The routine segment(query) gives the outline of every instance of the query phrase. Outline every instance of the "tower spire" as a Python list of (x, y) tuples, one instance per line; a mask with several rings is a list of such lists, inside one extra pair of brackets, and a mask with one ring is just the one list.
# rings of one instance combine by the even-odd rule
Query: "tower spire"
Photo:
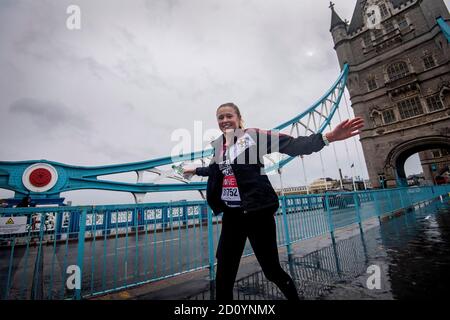
[(330, 5), (329, 8), (330, 8), (332, 12), (331, 23), (330, 31), (335, 27), (339, 25), (342, 25), (346, 27), (346, 23), (342, 20), (336, 12), (334, 8), (335, 4), (334, 3), (330, 1)]

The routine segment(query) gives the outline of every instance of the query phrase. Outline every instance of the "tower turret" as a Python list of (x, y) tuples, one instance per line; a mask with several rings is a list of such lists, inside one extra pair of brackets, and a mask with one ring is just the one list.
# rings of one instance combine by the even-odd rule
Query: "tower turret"
[(347, 23), (343, 21), (337, 13), (334, 8), (334, 3), (330, 2), (331, 16), (331, 22), (330, 31), (332, 35), (334, 44), (335, 45), (335, 49), (338, 55), (339, 62), (342, 69), (343, 63), (350, 63), (352, 59), (352, 54), (350, 46), (348, 42)]

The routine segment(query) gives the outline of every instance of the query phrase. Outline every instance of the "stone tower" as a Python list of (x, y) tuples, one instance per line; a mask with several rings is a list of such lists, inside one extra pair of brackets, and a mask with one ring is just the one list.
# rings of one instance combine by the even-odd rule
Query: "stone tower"
[(370, 180), (373, 187), (393, 187), (405, 184), (404, 162), (412, 155), (419, 152), (421, 156), (424, 173), (429, 176), (429, 166), (437, 165), (429, 161), (424, 161), (426, 153), (432, 150), (442, 150), (441, 155), (448, 155), (440, 158), (438, 172), (450, 164), (449, 152), (450, 148), (450, 45), (435, 20), (440, 17), (450, 24), (449, 12), (443, 0), (357, 0), (355, 8), (350, 24), (343, 21), (335, 11), (334, 4), (330, 5), (332, 14), (330, 31), (341, 68), (346, 62), (350, 66), (347, 85), (355, 115), (365, 118), (366, 126), (360, 136)]

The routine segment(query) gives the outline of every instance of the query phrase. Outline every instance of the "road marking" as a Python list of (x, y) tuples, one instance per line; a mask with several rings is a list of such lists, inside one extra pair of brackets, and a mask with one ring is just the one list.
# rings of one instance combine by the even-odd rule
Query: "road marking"
[[(163, 241), (159, 241), (148, 243), (147, 245), (155, 244), (159, 244), (159, 243), (175, 241), (179, 240), (181, 238), (175, 238), (171, 239), (168, 239)], [(127, 247), (130, 249), (138, 247), (147, 244), (143, 243), (142, 244)], [(109, 253), (108, 255), (107, 253), (105, 257), (115, 256), (117, 254), (115, 253)], [(128, 248), (126, 247), (118, 247), (117, 250), (122, 250)], [(84, 260), (88, 260), (92, 259), (92, 257), (85, 257)], [(103, 257), (103, 253), (101, 256)]]
[(176, 241), (180, 239), (181, 238), (175, 238), (171, 239), (164, 240), (148, 243), (149, 244), (143, 243), (134, 246), (122, 247), (117, 248), (117, 250), (122, 250), (128, 248), (137, 247), (145, 245), (149, 245), (162, 243), (167, 242)]

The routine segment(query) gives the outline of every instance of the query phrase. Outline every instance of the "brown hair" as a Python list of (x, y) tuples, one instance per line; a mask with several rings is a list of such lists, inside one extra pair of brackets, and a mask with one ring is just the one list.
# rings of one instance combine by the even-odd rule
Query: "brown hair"
[(240, 129), (244, 129), (244, 122), (241, 115), (239, 108), (234, 103), (230, 102), (223, 104), (218, 107), (216, 111), (216, 113), (218, 112), (220, 108), (227, 107), (231, 107), (236, 113), (239, 119), (239, 127)]

